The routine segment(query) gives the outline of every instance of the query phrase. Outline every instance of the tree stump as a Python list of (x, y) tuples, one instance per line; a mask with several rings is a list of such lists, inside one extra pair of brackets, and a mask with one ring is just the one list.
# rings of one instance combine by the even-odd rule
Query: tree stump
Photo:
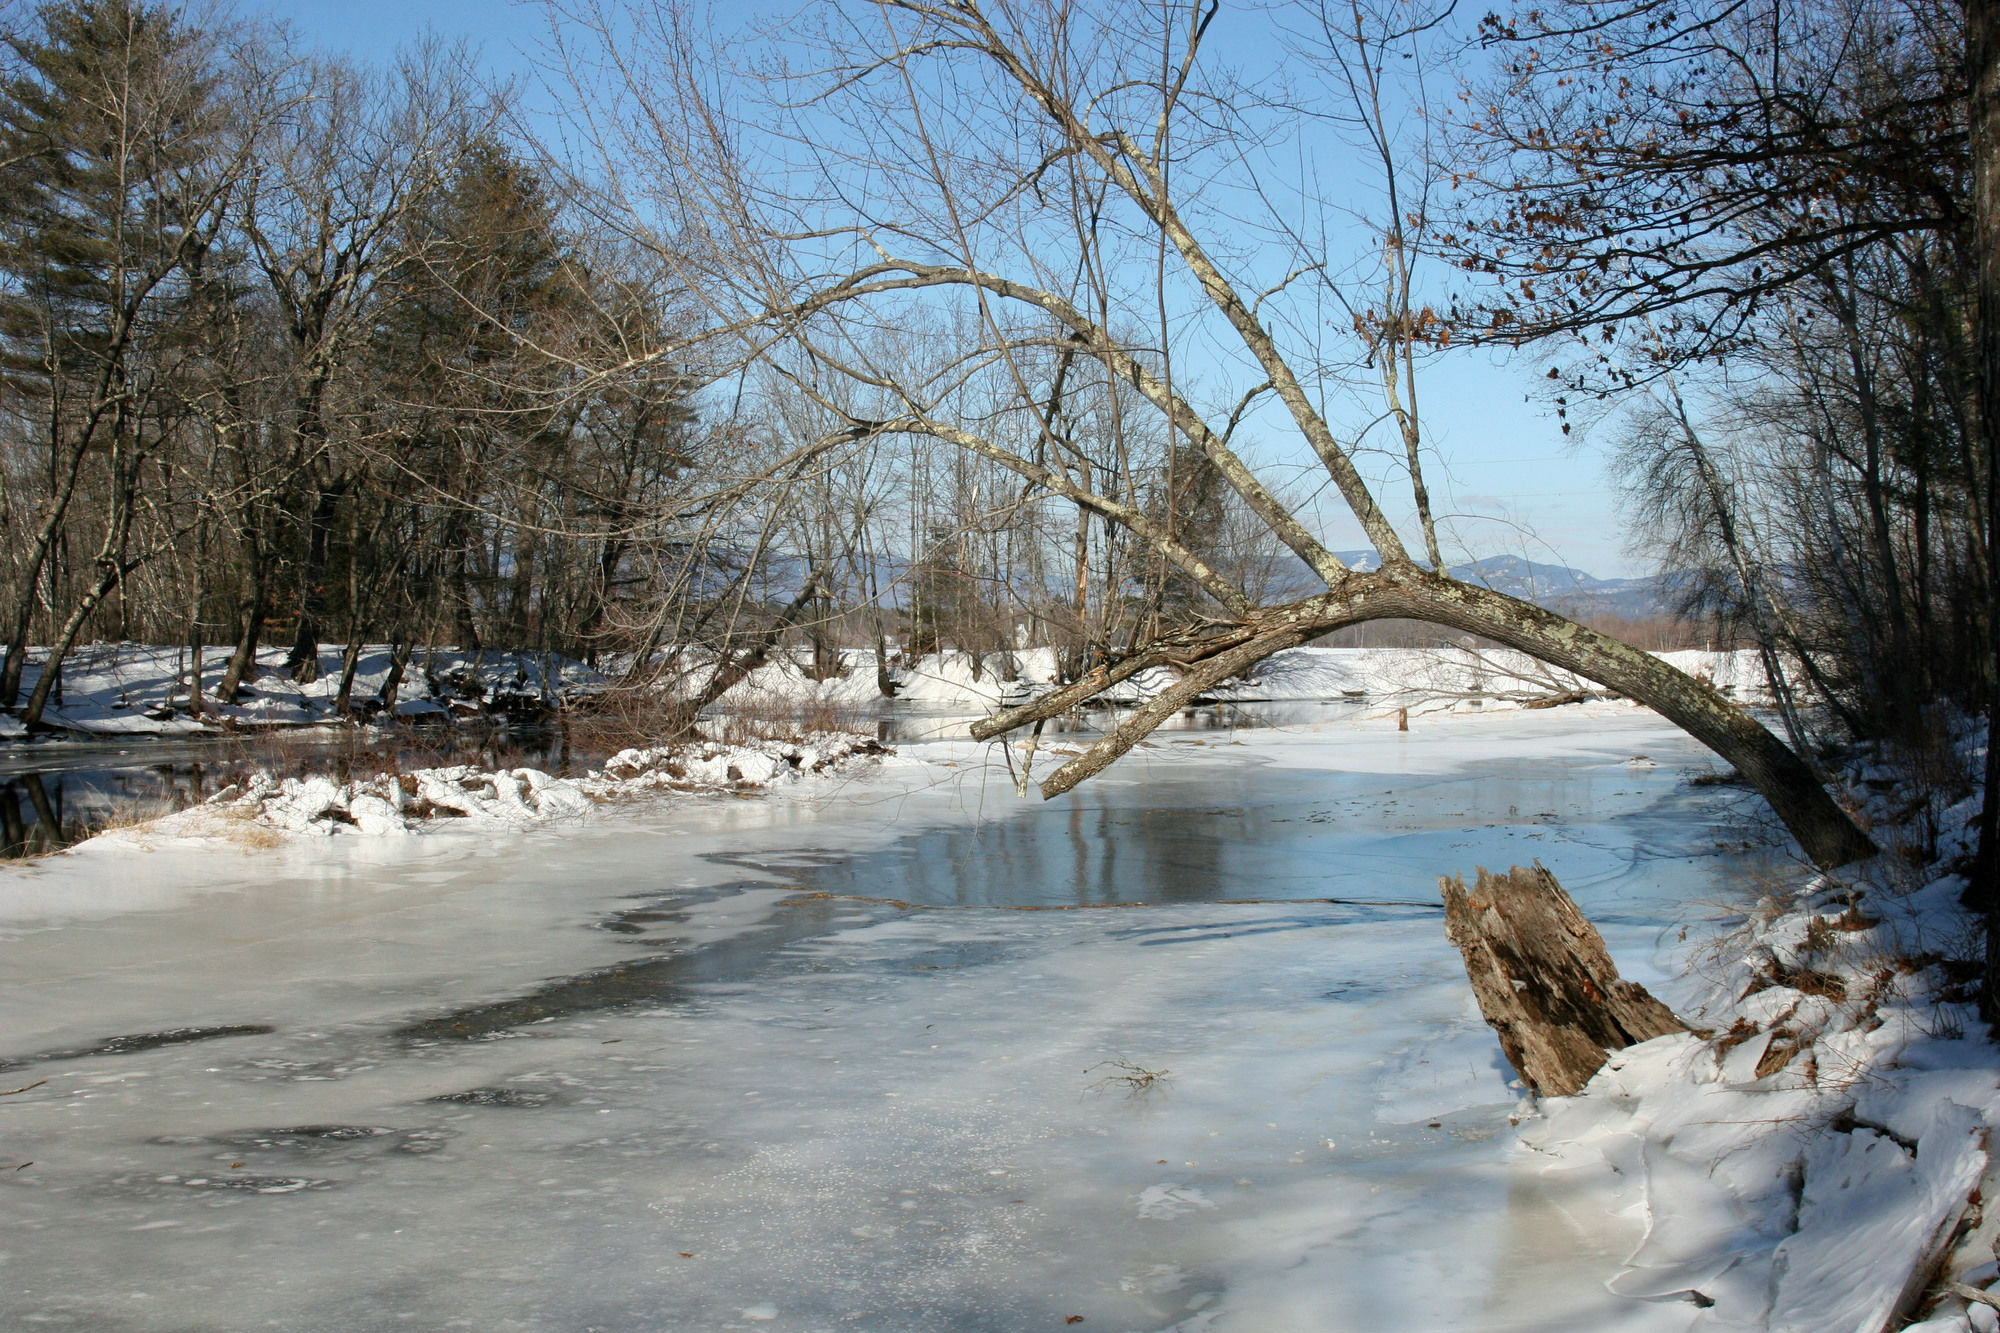
[(1570, 1095), (1580, 1090), (1605, 1062), (1609, 1050), (1687, 1029), (1669, 1009), (1636, 983), (1621, 981), (1599, 935), (1554, 877), (1537, 862), (1530, 868), (1515, 867), (1504, 877), (1480, 868), (1470, 893), (1459, 876), (1440, 877), (1448, 937), (1461, 951), (1475, 996), (1512, 1066), (1531, 1089), (1550, 1095)]

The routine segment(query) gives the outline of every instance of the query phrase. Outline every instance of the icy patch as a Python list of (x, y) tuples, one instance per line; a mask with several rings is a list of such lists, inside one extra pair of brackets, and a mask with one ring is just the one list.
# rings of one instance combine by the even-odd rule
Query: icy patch
[(1170, 1220), (1199, 1209), (1210, 1209), (1216, 1206), (1201, 1189), (1172, 1182), (1164, 1182), (1146, 1187), (1138, 1197), (1136, 1207), (1137, 1217), (1148, 1220)]

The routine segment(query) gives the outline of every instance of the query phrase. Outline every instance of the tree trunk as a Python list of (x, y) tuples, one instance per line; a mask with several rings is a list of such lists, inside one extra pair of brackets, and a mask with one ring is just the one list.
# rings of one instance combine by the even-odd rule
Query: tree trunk
[(190, 648), (189, 697), (188, 706), (191, 717), (200, 718), (206, 710), (203, 693), (203, 656), (205, 648), (200, 617), (205, 586), (207, 521), (205, 516), (197, 521), (189, 620), (186, 641)]
[(1531, 868), (1515, 867), (1504, 877), (1480, 868), (1472, 891), (1456, 876), (1440, 877), (1447, 936), (1462, 952), (1469, 979), (1483, 1015), (1496, 1032), (1507, 1059), (1528, 1086), (1541, 1094), (1567, 1096), (1582, 1090), (1612, 1050), (1687, 1029), (1668, 1009), (1637, 984), (1621, 980), (1598, 934), (1553, 876), (1537, 863)]
[(216, 692), (217, 698), (224, 703), (234, 703), (244, 683), (254, 678), (256, 654), (267, 614), (267, 592), (264, 572), (260, 566), (253, 572), (250, 599), (241, 611), (238, 636), (221, 682)]
[[(1990, 662), (2000, 661), (2000, 563), (1994, 560), (1994, 548), (2000, 545), (2000, 0), (1967, 0), (1965, 7), (1967, 44), (1966, 82), (1971, 95), (1969, 122), (1974, 202), (1974, 252), (1977, 257), (1975, 331), (1978, 372), (1978, 440), (1983, 455), (1988, 567), (1986, 621)], [(2000, 1023), (2000, 685), (1989, 682), (1984, 790), (1971, 892), (1984, 903), (1987, 929), (1986, 965), (1981, 994), (1981, 1015), (1990, 1023)]]
[(109, 592), (118, 585), (130, 568), (114, 561), (100, 561), (100, 576), (72, 610), (59, 631), (22, 714), (23, 725), (31, 729), (41, 726), (43, 715), (53, 692), (60, 704), (61, 664), (75, 643), (88, 619)]
[(761, 634), (755, 644), (741, 656), (730, 658), (720, 664), (706, 687), (685, 706), (690, 717), (709, 705), (763, 664), (778, 641), (796, 622), (818, 594), (818, 572), (810, 570), (798, 595), (780, 614), (776, 621)]
[(301, 581), (299, 615), (294, 639), (286, 664), (296, 682), (303, 685), (313, 683), (320, 675), (319, 648), (326, 611), (330, 537), (332, 523), (345, 489), (344, 483), (315, 483), (313, 503), (309, 511), (307, 550)]
[(74, 491), (84, 452), (79, 447), (66, 475), (66, 484), (45, 503), (18, 582), (18, 612), (10, 633), (4, 663), (0, 663), (0, 708), (12, 708), (17, 700), (36, 603), (35, 590), (42, 577), (66, 514), (70, 498)]
[(358, 668), (358, 662), (362, 649), (362, 633), (357, 619), (350, 630), (342, 655), (342, 668), (334, 706), (337, 713), (347, 715), (351, 713), (352, 691)]
[(465, 543), (461, 540), (450, 553), (450, 594), (454, 633), (459, 651), (477, 653), (482, 649), (482, 644), (473, 613), (469, 556)]
[(1492, 591), (1418, 572), (1404, 580), (1422, 590), (1400, 614), (1480, 634), (1594, 681), (1653, 709), (1729, 762), (1763, 795), (1815, 864), (1828, 869), (1874, 855), (1876, 848), (1825, 790), (1806, 764), (1764, 727), (1713, 689), (1655, 657), (1542, 609)]
[(123, 579), (142, 562), (123, 558), (133, 517), (139, 470), (144, 455), (122, 464), (120, 446), (114, 441), (109, 464), (115, 477), (127, 467), (120, 490), (111, 497), (112, 509), (94, 562), (99, 572), (96, 580), (67, 617), (50, 648), (49, 656), (23, 711), (22, 723), (31, 730), (39, 726), (52, 694), (61, 706), (61, 664), (96, 609), (113, 589), (122, 586)]
[(408, 662), (413, 646), (399, 637), (392, 645), (390, 667), (378, 696), (385, 715), (393, 716), (397, 705), (400, 686), (404, 678)]

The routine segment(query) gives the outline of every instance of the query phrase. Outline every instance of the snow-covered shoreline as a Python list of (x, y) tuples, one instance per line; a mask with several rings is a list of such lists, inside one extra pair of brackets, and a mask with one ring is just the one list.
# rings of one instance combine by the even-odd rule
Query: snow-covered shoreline
[(518, 829), (582, 819), (604, 804), (664, 791), (696, 792), (765, 790), (835, 773), (851, 763), (887, 753), (871, 739), (846, 733), (816, 733), (793, 740), (769, 740), (730, 744), (706, 739), (659, 747), (625, 749), (578, 778), (563, 778), (529, 767), (489, 770), (463, 765), (422, 768), (344, 781), (321, 775), (302, 778), (261, 773), (187, 809), (86, 840), (147, 844), (160, 839), (203, 838), (243, 841), (282, 835), (397, 837), (451, 824), (488, 829)]
[[(2000, 1116), (2000, 1071), (1976, 1013), (1968, 977), (1981, 945), (1978, 920), (1961, 902), (1965, 879), (1944, 869), (1971, 851), (1978, 796), (1932, 802), (1933, 843), (1905, 824), (1914, 790), (1885, 765), (1856, 762), (1845, 776), (1885, 847), (1873, 862), (1822, 875), (1801, 868), (1767, 888), (1748, 912), (1691, 941), (1686, 956), (1694, 999), (1679, 1012), (1694, 1030), (1617, 1051), (1582, 1093), (1531, 1107), (1519, 1141), (1550, 1177), (1615, 1174), (1621, 1208), (1645, 1219), (1645, 1237), (1608, 1284), (1613, 1293), (1681, 1309), (1660, 1326), (1691, 1330), (1764, 1329), (1776, 1333), (1882, 1333), (1920, 1315), (1925, 1333), (1992, 1333), (1994, 1311), (1950, 1293), (1951, 1283), (1983, 1289), (1996, 1284), (2000, 1216), (1982, 1217), (1980, 1199), (2000, 1186), (1989, 1143)], [(1969, 773), (1981, 756), (1969, 743), (1959, 757)]]
[[(63, 701), (45, 714), (44, 725), (56, 734), (109, 738), (180, 737), (354, 724), (334, 708), (341, 671), (339, 646), (323, 645), (318, 678), (301, 685), (285, 669), (282, 649), (261, 651), (257, 676), (234, 704), (214, 701), (228, 654), (204, 654), (202, 712), (189, 711), (189, 658), (185, 648), (100, 643), (80, 649), (65, 663)], [(1274, 654), (1241, 679), (1225, 683), (1210, 696), (1220, 702), (1367, 701), (1376, 706), (1424, 711), (1512, 706), (1557, 695), (1596, 693), (1596, 686), (1511, 650), (1452, 647), (1421, 649), (1304, 647)], [(845, 650), (839, 675), (814, 680), (806, 655), (776, 655), (724, 694), (715, 706), (724, 710), (767, 711), (827, 710), (858, 715), (905, 709), (982, 713), (1044, 693), (1057, 682), (1057, 657), (1050, 648), (984, 655), (947, 652), (916, 658), (892, 655), (893, 702), (881, 696), (873, 651)], [(394, 707), (377, 719), (414, 723), (552, 712), (607, 689), (611, 678), (553, 653), (421, 651), (408, 661)], [(1689, 650), (1656, 654), (1744, 703), (1764, 702), (1765, 688), (1756, 655), (1748, 650)], [(394, 664), (388, 645), (372, 645), (359, 658), (351, 697), (365, 712), (380, 698)], [(1132, 704), (1152, 697), (1179, 679), (1172, 667), (1145, 671), (1100, 697), (1101, 704)], [(28, 736), (19, 718), (0, 711), (0, 741)], [(679, 688), (697, 689), (706, 679), (702, 663), (691, 658)]]

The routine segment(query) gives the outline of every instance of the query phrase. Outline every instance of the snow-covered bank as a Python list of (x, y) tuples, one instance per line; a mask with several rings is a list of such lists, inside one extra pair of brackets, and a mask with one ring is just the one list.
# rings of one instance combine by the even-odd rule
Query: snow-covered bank
[[(260, 649), (253, 677), (231, 704), (215, 700), (231, 654), (224, 648), (204, 652), (202, 712), (190, 712), (190, 657), (186, 647), (101, 642), (76, 648), (63, 663), (61, 691), (42, 719), (53, 730), (93, 736), (182, 736), (346, 722), (334, 707), (342, 675), (341, 645), (321, 645), (316, 680), (301, 684), (286, 670), (286, 649)], [(578, 662), (556, 654), (523, 652), (466, 652), (440, 649), (415, 651), (408, 660), (398, 686), (393, 716), (407, 721), (540, 711), (603, 687), (601, 676)], [(351, 696), (359, 707), (380, 698), (394, 667), (390, 646), (372, 645), (359, 657)], [(30, 649), (21, 693), (24, 701), (42, 671), (36, 649)], [(18, 717), (0, 712), (0, 740), (26, 734)]]
[[(1547, 1176), (1615, 1172), (1625, 1206), (1646, 1220), (1646, 1235), (1609, 1286), (1615, 1292), (1647, 1301), (1684, 1302), (1688, 1330), (1767, 1329), (1775, 1333), (1879, 1333), (1930, 1303), (1923, 1328), (1933, 1333), (1994, 1329), (1993, 1312), (1940, 1292), (1939, 1280), (1993, 1285), (1999, 1216), (1979, 1226), (1981, 1190), (1992, 1193), (1990, 1137), (2000, 1118), (2000, 1069), (1971, 1002), (1968, 975), (1980, 951), (1978, 922), (1960, 903), (1964, 879), (1937, 871), (1969, 852), (1978, 799), (1971, 795), (1936, 812), (1942, 836), (1904, 856), (1900, 844), (1924, 833), (1888, 822), (1889, 802), (1874, 802), (1890, 853), (1858, 871), (1771, 884), (1743, 919), (1690, 955), (1693, 1000), (1681, 1012), (1699, 1031), (1657, 1039), (1618, 1053), (1580, 1096), (1547, 1102), (1546, 1117), (1523, 1128), (1522, 1143), (1548, 1160)], [(1873, 765), (1849, 775), (1860, 790), (1863, 772), (1887, 788), (1892, 771)]]
[[(58, 731), (97, 736), (170, 736), (347, 723), (334, 708), (340, 676), (340, 647), (322, 646), (317, 680), (297, 684), (284, 667), (284, 650), (263, 650), (256, 678), (231, 705), (213, 701), (228, 658), (220, 649), (204, 654), (205, 702), (199, 716), (189, 710), (187, 651), (177, 647), (101, 644), (78, 649), (65, 663), (62, 702), (45, 714), (44, 723)], [(1236, 702), (1367, 701), (1385, 707), (1424, 710), (1506, 707), (1551, 696), (1595, 691), (1589, 683), (1510, 650), (1305, 647), (1280, 652), (1212, 693), (1215, 700)], [(874, 652), (850, 649), (840, 654), (841, 673), (823, 680), (811, 677), (809, 654), (776, 654), (717, 701), (721, 709), (768, 711), (825, 710), (861, 714), (897, 707), (976, 714), (1031, 698), (1057, 683), (1057, 656), (1051, 648), (1032, 648), (981, 657), (952, 651), (915, 658), (893, 653), (888, 674), (897, 691), (893, 705), (879, 692)], [(604, 690), (608, 679), (578, 662), (553, 654), (438, 650), (416, 652), (405, 669), (392, 716), (406, 721), (546, 712)], [(1766, 687), (1754, 652), (1689, 650), (1658, 655), (1745, 703), (1765, 702)], [(394, 663), (386, 644), (366, 648), (358, 662), (352, 697), (364, 708), (381, 695)], [(1154, 668), (1100, 696), (1103, 703), (1128, 704), (1151, 698), (1179, 679), (1172, 668)], [(667, 692), (699, 690), (709, 669), (689, 654), (684, 676), (662, 683)], [(0, 740), (24, 736), (19, 718), (0, 712)], [(27, 688), (38, 669), (30, 662)]]
[(627, 748), (579, 778), (560, 778), (530, 767), (485, 771), (466, 765), (425, 768), (346, 781), (320, 776), (301, 778), (262, 773), (189, 809), (100, 835), (94, 841), (149, 843), (172, 838), (220, 838), (240, 842), (278, 834), (400, 836), (448, 821), (465, 821), (468, 827), (519, 828), (583, 818), (599, 805), (654, 792), (767, 789), (835, 773), (856, 758), (880, 756), (886, 751), (871, 739), (851, 734), (819, 733), (791, 741), (770, 740), (733, 744), (705, 740), (652, 748)]

